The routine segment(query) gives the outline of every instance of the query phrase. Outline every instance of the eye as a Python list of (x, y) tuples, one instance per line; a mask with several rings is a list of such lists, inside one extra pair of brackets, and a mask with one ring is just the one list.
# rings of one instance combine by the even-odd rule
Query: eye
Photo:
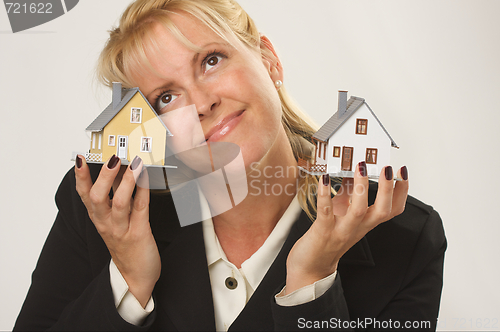
[(205, 71), (207, 71), (211, 69), (215, 66), (221, 61), (222, 57), (221, 55), (212, 55), (208, 57), (206, 62), (205, 63)]
[(169, 105), (172, 101), (176, 99), (179, 96), (173, 95), (173, 94), (169, 92), (165, 92), (160, 95), (157, 100), (157, 110), (160, 111), (165, 107)]

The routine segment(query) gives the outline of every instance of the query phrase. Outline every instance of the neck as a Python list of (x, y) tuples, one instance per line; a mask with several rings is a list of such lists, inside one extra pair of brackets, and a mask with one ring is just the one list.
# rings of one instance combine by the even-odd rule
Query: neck
[(277, 139), (275, 145), (260, 162), (252, 164), (247, 175), (249, 193), (243, 201), (231, 209), (213, 218), (214, 229), (228, 259), (239, 268), (241, 264), (260, 248), (272, 231), (284, 213), (295, 196), (297, 188), (298, 170), (296, 161), (286, 135), (283, 130), (283, 137)]

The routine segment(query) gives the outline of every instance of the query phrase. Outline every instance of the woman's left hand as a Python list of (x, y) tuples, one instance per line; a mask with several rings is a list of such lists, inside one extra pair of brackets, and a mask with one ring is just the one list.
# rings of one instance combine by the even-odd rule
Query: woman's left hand
[(287, 271), (286, 290), (287, 294), (327, 277), (336, 271), (339, 260), (347, 251), (371, 230), (380, 224), (400, 214), (404, 211), (408, 190), (407, 172), (404, 166), (398, 173), (398, 178), (403, 177), (407, 180), (398, 181), (394, 184), (392, 167), (388, 166), (383, 169), (379, 177), (377, 197), (373, 206), (368, 206), (368, 192), (369, 182), (366, 173), (366, 164), (362, 161), (356, 168), (354, 178), (344, 178), (338, 194), (331, 198), (330, 175), (323, 176), (318, 186), (317, 211), (317, 218), (310, 228), (296, 243), (290, 252), (287, 261)]

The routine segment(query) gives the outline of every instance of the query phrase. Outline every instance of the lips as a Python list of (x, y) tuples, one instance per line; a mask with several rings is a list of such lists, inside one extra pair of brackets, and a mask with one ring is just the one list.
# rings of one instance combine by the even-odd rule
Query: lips
[(205, 136), (206, 141), (216, 141), (223, 137), (237, 125), (241, 119), (241, 115), (243, 114), (245, 110), (240, 110), (242, 111), (237, 111), (230, 114), (224, 118), (207, 132)]

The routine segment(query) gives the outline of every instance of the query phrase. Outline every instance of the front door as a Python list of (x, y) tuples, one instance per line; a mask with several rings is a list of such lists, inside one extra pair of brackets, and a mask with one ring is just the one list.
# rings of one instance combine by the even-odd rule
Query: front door
[(342, 171), (352, 171), (352, 161), (353, 147), (346, 147), (344, 146), (343, 148), (342, 165), (341, 167)]
[(117, 157), (119, 157), (121, 159), (126, 159), (127, 157), (128, 138), (127, 136), (118, 136), (118, 140)]

